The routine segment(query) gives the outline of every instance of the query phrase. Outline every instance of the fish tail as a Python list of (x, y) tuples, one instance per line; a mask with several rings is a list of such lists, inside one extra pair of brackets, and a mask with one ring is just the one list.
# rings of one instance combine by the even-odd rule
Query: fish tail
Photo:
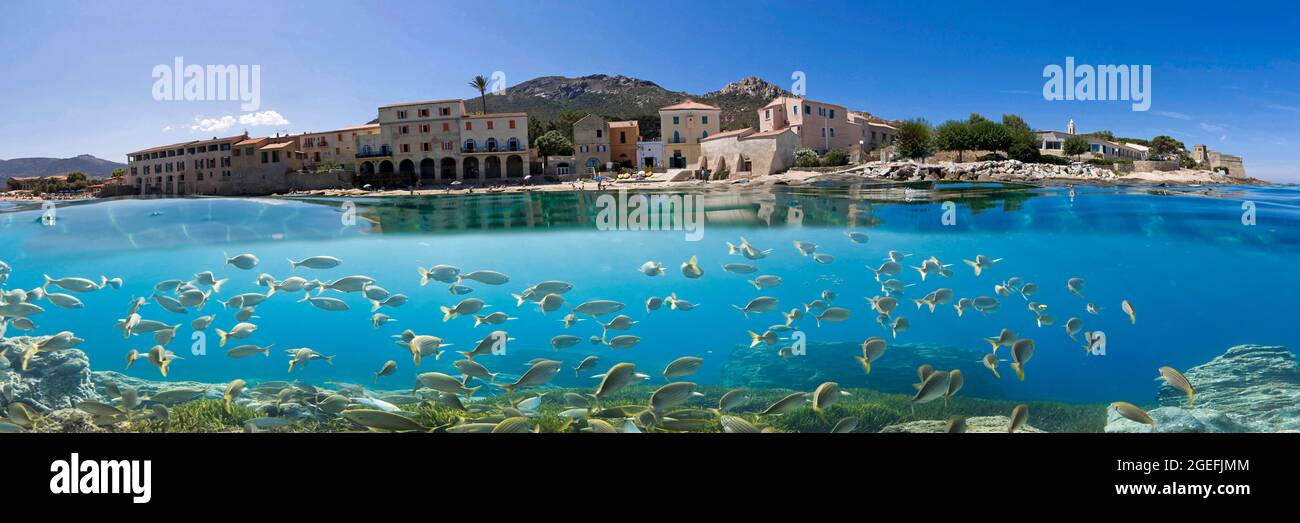
[(378, 310), (382, 307), (382, 303), (380, 301), (376, 300), (370, 300), (372, 305), (370, 312), (374, 312)]
[(336, 355), (326, 356), (325, 359), (327, 365), (332, 366), (333, 364), (333, 360)]
[(455, 317), (457, 317), (453, 310), (449, 307), (445, 306), (441, 306), (440, 309), (444, 314), (443, 321), (446, 322)]
[(161, 373), (164, 378), (168, 376), (169, 369), (172, 359), (165, 359), (161, 364), (159, 368)]
[(48, 286), (53, 282), (53, 280), (48, 274), (44, 274), (46, 275), (43, 275), (44, 279), (44, 283), (41, 287), (42, 291), (47, 290)]
[(221, 288), (229, 279), (222, 279), (215, 281), (212, 287), (213, 292), (220, 294)]
[(380, 374), (379, 372), (375, 372), (374, 375), (375, 376), (372, 384), (377, 384)]
[(917, 309), (919, 310), (925, 303), (925, 301), (921, 299), (914, 299), (912, 300), (915, 304)]
[(215, 330), (219, 338), (219, 347), (224, 347), (228, 340), (228, 333), (218, 328), (219, 329), (215, 329)]
[(526, 300), (526, 298), (518, 294), (512, 294), (512, 295), (516, 300), (517, 301), (516, 305), (517, 307), (522, 306), (522, 305)]
[(420, 275), (420, 286), (426, 286), (429, 281), (429, 273), (426, 269), (422, 268), (417, 268)]
[(929, 312), (934, 313), (936, 305), (934, 302), (931, 302), (927, 303), (929, 307)]
[(303, 297), (302, 298), (298, 300), (298, 303), (306, 302), (310, 300), (311, 296), (310, 293), (304, 293)]
[(756, 290), (762, 290), (762, 288), (759, 283), (755, 280), (747, 280), (747, 282), (754, 286)]
[(854, 356), (859, 361), (863, 368), (865, 373), (869, 375), (871, 371), (871, 365), (870, 361), (866, 358), (862, 356)]
[(287, 261), (290, 263), (291, 267), (291, 271), (294, 270), (299, 266), (299, 262), (294, 262), (291, 258), (287, 258)]
[(1020, 381), (1024, 381), (1025, 377), (1022, 366), (1018, 363), (1013, 362), (1012, 367), (1016, 373), (1017, 377)]
[(268, 292), (267, 290), (266, 298), (270, 298), (273, 294), (274, 295), (277, 289), (276, 285), (273, 283), (269, 288)]

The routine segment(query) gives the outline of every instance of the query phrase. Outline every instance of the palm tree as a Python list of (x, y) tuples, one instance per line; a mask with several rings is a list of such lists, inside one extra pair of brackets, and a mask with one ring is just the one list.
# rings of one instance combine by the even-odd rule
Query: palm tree
[(480, 92), (480, 96), (482, 101), (482, 113), (487, 115), (485, 94), (489, 83), (488, 79), (481, 75), (477, 75), (468, 83), (471, 87)]

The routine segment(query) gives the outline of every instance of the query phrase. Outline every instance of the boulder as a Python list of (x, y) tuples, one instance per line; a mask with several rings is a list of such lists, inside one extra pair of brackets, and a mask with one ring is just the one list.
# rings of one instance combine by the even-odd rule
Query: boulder
[[(946, 432), (947, 420), (921, 420), (885, 426), (880, 432), (885, 433), (941, 433)], [(986, 416), (984, 417), (971, 417), (966, 419), (966, 433), (1006, 433), (1011, 420), (1006, 416)], [(1027, 424), (1016, 431), (1027, 433), (1042, 433), (1046, 432)]]
[(1154, 428), (1149, 425), (1133, 421), (1123, 417), (1114, 409), (1109, 409), (1107, 422), (1104, 430), (1108, 433), (1144, 433), (1148, 432), (1171, 433), (1229, 433), (1258, 431), (1262, 428), (1240, 422), (1214, 409), (1200, 408), (1190, 410), (1178, 407), (1161, 407), (1147, 412), (1157, 424)]
[(68, 349), (36, 354), (29, 362), (27, 370), (21, 370), (21, 347), (41, 341), (43, 337), (14, 337), (0, 340), (0, 349), (7, 349), (12, 366), (0, 370), (0, 405), (16, 402), (21, 402), (40, 412), (46, 412), (62, 408), (69, 408), (84, 400), (102, 400), (92, 382), (89, 361), (85, 353), (78, 349)]
[[(1263, 345), (1239, 345), (1228, 349), (1225, 353), (1206, 363), (1182, 371), (1197, 391), (1194, 412), (1208, 410), (1220, 412), (1250, 430), (1275, 431), (1300, 430), (1300, 371), (1294, 354), (1287, 347)], [(1186, 407), (1188, 402), (1184, 393), (1166, 385), (1161, 386), (1156, 399), (1161, 406)]]

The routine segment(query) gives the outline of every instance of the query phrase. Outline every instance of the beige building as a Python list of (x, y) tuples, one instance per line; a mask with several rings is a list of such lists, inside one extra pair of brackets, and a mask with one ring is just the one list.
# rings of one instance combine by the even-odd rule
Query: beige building
[(185, 142), (137, 151), (128, 154), (127, 173), (123, 182), (135, 194), (144, 195), (153, 194), (180, 195), (199, 194), (199, 186), (213, 186), (230, 180), (232, 176), (232, 149), (234, 144), (248, 139), (247, 134), (229, 137)]
[(380, 124), (368, 124), (347, 127), (330, 131), (303, 134), (298, 136), (298, 147), (306, 156), (305, 167), (309, 169), (322, 164), (333, 163), (348, 171), (356, 171), (356, 146), (359, 136), (380, 134)]
[(1124, 159), (1134, 161), (1147, 160), (1150, 151), (1145, 147), (1133, 144), (1111, 141), (1088, 135), (1076, 135), (1073, 131), (1073, 121), (1070, 121), (1069, 131), (1038, 131), (1037, 135), (1040, 142), (1040, 154), (1066, 157), (1064, 150), (1065, 141), (1074, 137), (1084, 138), (1089, 143), (1089, 151), (1080, 156), (1081, 160), (1094, 159)]
[(573, 135), (574, 155), (578, 164), (582, 170), (581, 174), (585, 176), (595, 172), (605, 171), (610, 161), (610, 144), (609, 127), (603, 118), (594, 114), (588, 114), (573, 124)]
[(758, 132), (751, 128), (725, 132), (713, 135), (701, 141), (700, 169), (707, 171), (710, 179), (723, 179), (733, 177), (761, 176), (783, 172), (794, 166), (794, 151), (802, 147), (801, 137), (790, 127), (780, 129)]
[(759, 132), (766, 132), (790, 128), (800, 137), (801, 147), (812, 149), (822, 154), (834, 149), (844, 149), (858, 145), (864, 134), (863, 125), (850, 121), (850, 112), (843, 106), (810, 100), (804, 98), (783, 96), (775, 99), (759, 110)]
[(689, 100), (659, 109), (661, 121), (661, 135), (664, 145), (665, 160), (669, 169), (684, 168), (699, 162), (700, 141), (719, 132), (720, 126), (721, 108), (714, 106)]
[(873, 119), (864, 113), (850, 112), (850, 122), (859, 126), (860, 137), (859, 139), (864, 151), (872, 151), (878, 148), (890, 146), (896, 144), (897, 129), (884, 122)]
[(356, 159), (359, 183), (405, 186), (459, 181), (471, 181), (488, 183), (521, 179), (529, 173), (531, 163), (526, 113), (501, 113), (481, 115), (468, 115), (463, 100), (456, 99), (388, 105), (379, 108), (379, 133), (357, 136)]

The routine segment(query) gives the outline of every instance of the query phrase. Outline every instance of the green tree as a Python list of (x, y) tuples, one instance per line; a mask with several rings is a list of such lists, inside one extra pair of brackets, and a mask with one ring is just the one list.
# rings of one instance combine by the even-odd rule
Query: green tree
[(476, 75), (469, 83), (469, 85), (480, 93), (483, 114), (487, 114), (486, 101), (486, 92), (489, 82), (487, 78), (481, 75)]
[(533, 145), (538, 149), (538, 153), (543, 157), (544, 164), (546, 158), (553, 155), (564, 156), (573, 155), (573, 144), (569, 138), (557, 130), (550, 130), (533, 140)]
[(1089, 142), (1085, 138), (1077, 136), (1071, 136), (1064, 141), (1063, 146), (1063, 153), (1077, 159), (1079, 155), (1089, 152), (1090, 148)]
[(529, 116), (528, 121), (528, 135), (531, 141), (545, 134), (546, 129), (539, 119), (534, 116)]
[(1023, 118), (1015, 114), (1003, 114), (1002, 119), (1002, 124), (1011, 137), (1011, 144), (1007, 150), (1008, 158), (1024, 162), (1036, 162), (1040, 160), (1040, 140), (1036, 134)]
[(824, 167), (834, 167), (847, 165), (849, 161), (849, 155), (844, 150), (838, 149), (834, 149), (827, 152), (821, 159), (821, 165)]
[(973, 149), (973, 143), (970, 123), (951, 120), (942, 124), (935, 129), (934, 143), (937, 149), (943, 151), (958, 151), (958, 161), (962, 163), (964, 150)]
[(987, 119), (978, 113), (972, 112), (969, 116), (967, 122), (973, 124), (981, 122), (988, 121)]
[(1186, 149), (1183, 143), (1167, 135), (1160, 135), (1154, 137), (1150, 142), (1151, 154), (1157, 156), (1167, 158), (1176, 155), (1182, 155)]
[(119, 179), (124, 177), (127, 172), (125, 168), (116, 168), (111, 171), (111, 178), (115, 179)]
[(923, 119), (912, 119), (904, 122), (897, 127), (896, 138), (896, 150), (901, 156), (911, 159), (924, 159), (932, 153), (932, 130), (930, 124)]
[(976, 149), (996, 152), (1001, 151), (1007, 151), (1014, 142), (1011, 134), (1006, 127), (998, 123), (987, 120), (971, 123), (969, 131), (972, 147)]
[(1003, 114), (1001, 122), (1011, 133), (1027, 132), (1032, 134), (1033, 130), (1032, 129), (1023, 118), (1015, 114)]
[(1115, 136), (1111, 131), (1105, 130), (1100, 130), (1088, 134), (1088, 136), (1092, 136), (1098, 138), (1109, 141), (1115, 141)]
[(80, 171), (73, 171), (66, 174), (66, 181), (70, 184), (83, 183), (87, 182), (87, 177), (85, 173)]

